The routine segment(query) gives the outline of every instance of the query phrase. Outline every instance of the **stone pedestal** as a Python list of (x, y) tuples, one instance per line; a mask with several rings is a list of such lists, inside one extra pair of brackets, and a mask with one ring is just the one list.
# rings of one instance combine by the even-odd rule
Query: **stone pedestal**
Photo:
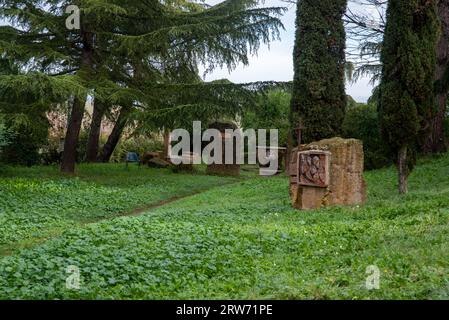
[(364, 160), (363, 145), (361, 141), (353, 139), (334, 138), (305, 145), (293, 150), (289, 167), (290, 171), (290, 193), (294, 207), (302, 210), (316, 209), (328, 206), (341, 205), (356, 205), (363, 204), (366, 200), (366, 187), (363, 176), (364, 168)]

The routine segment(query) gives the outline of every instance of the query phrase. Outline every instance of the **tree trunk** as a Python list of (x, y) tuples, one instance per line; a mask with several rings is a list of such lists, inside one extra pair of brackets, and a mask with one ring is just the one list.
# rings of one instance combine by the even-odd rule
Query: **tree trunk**
[[(61, 165), (61, 172), (73, 174), (75, 172), (76, 156), (76, 150), (83, 119), (85, 106), (85, 101), (80, 101), (80, 98), (75, 97), (70, 117), (68, 120), (68, 129), (67, 129)], [(93, 34), (82, 30), (83, 41), (82, 58), (80, 70), (87, 73), (90, 73), (93, 62)]]
[(422, 149), (423, 153), (440, 153), (448, 151), (444, 140), (444, 129), (443, 125), (446, 115), (446, 110), (449, 90), (448, 83), (444, 84), (444, 79), (449, 66), (449, 0), (440, 0), (438, 7), (438, 14), (440, 18), (441, 25), (441, 36), (438, 44), (437, 51), (436, 81), (437, 85), (437, 111), (429, 123), (430, 127), (429, 133), (423, 144)]
[(109, 162), (112, 155), (120, 139), (124, 129), (127, 123), (128, 117), (131, 111), (131, 107), (122, 107), (118, 118), (113, 130), (108, 138), (107, 142), (104, 146), (101, 154), (100, 159), (103, 163)]
[(400, 149), (398, 154), (398, 158), (399, 180), (399, 190), (400, 194), (404, 194), (408, 193), (408, 178), (409, 172), (408, 168), (407, 159), (408, 148), (405, 146)]
[(446, 111), (448, 95), (447, 93), (438, 93), (437, 97), (438, 103), (438, 109), (436, 114), (430, 123), (431, 131), (428, 136), (423, 147), (423, 152), (428, 154), (443, 153), (447, 151), (447, 149), (444, 132), (444, 121), (446, 117)]
[(102, 119), (106, 110), (105, 106), (102, 102), (95, 98), (93, 109), (92, 119), (90, 131), (87, 144), (86, 155), (86, 162), (98, 162), (99, 143), (101, 132), (101, 127)]
[(170, 134), (171, 134), (169, 129), (165, 128), (164, 131), (164, 150), (163, 154), (164, 160), (168, 159), (169, 155), (170, 140)]
[(76, 160), (76, 150), (80, 132), (84, 113), (84, 102), (75, 97), (72, 107), (68, 125), (68, 127), (64, 143), (64, 149), (62, 159), (61, 167), (61, 171), (65, 173), (74, 173)]

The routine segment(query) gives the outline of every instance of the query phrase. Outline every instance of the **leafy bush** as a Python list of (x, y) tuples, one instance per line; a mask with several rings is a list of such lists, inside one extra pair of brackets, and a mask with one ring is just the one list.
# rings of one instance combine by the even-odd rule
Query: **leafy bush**
[(42, 164), (47, 165), (52, 165), (59, 164), (61, 160), (62, 155), (61, 142), (61, 138), (59, 137), (53, 136), (49, 136), (46, 145), (42, 148), (41, 159)]
[(87, 146), (89, 135), (89, 130), (82, 130), (80, 133), (77, 148), (77, 162), (79, 163), (84, 162), (86, 158)]
[(355, 138), (363, 141), (365, 154), (365, 165), (366, 169), (370, 170), (384, 167), (391, 164), (392, 162), (389, 149), (383, 141), (381, 137), (377, 110), (375, 104), (353, 104), (348, 108), (343, 125), (343, 130), (345, 138)]
[(1, 158), (5, 163), (30, 166), (39, 164), (41, 160), (40, 152), (47, 142), (49, 123), (45, 115), (41, 114), (36, 114), (21, 118), (9, 119), (5, 124), (7, 129), (11, 133), (10, 136), (9, 144), (3, 148)]
[(119, 163), (117, 162), (123, 162), (126, 156), (127, 152), (137, 152), (141, 157), (147, 152), (153, 152), (160, 151), (164, 150), (163, 142), (143, 136), (136, 136), (138, 137), (133, 137), (126, 139), (122, 139), (115, 149), (113, 154), (111, 158), (111, 162)]
[(6, 128), (5, 124), (0, 120), (0, 153), (1, 155), (2, 148), (9, 144), (9, 138), (8, 131)]
[(268, 96), (262, 96), (253, 110), (248, 111), (243, 115), (242, 124), (245, 129), (279, 129), (279, 146), (286, 146), (288, 138), (290, 127), (289, 117), (290, 109), (291, 94), (282, 90), (273, 90), (266, 95)]

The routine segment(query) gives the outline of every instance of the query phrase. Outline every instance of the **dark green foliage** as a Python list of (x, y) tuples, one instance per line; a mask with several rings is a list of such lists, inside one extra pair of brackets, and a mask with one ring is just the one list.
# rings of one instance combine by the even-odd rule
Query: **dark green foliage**
[(79, 137), (79, 141), (78, 141), (76, 154), (77, 162), (80, 163), (85, 161), (86, 157), (86, 149), (88, 138), (88, 132), (84, 130), (83, 129), (80, 133)]
[(123, 139), (117, 146), (111, 158), (111, 162), (123, 162), (126, 156), (127, 152), (137, 152), (141, 157), (147, 152), (156, 152), (164, 150), (164, 145), (156, 137), (146, 136), (135, 136), (125, 139)]
[(348, 107), (343, 125), (343, 131), (344, 137), (362, 140), (364, 145), (365, 165), (365, 169), (369, 170), (381, 168), (392, 164), (391, 157), (389, 157), (389, 150), (387, 146), (384, 142), (380, 134), (380, 130), (377, 109), (377, 105), (373, 104), (356, 104)]
[(41, 160), (40, 152), (47, 142), (49, 125), (48, 119), (42, 114), (36, 113), (38, 114), (28, 116), (24, 122), (17, 122), (17, 119), (13, 119), (6, 122), (6, 125), (10, 133), (10, 137), (8, 145), (3, 148), (0, 158), (3, 162), (13, 164), (30, 166), (39, 164)]
[(379, 117), (383, 137), (388, 144), (396, 154), (403, 148), (407, 148), (407, 161), (409, 169), (413, 168), (417, 144), (429, 128), (427, 120), (431, 118), (435, 111), (434, 86), (434, 81), (436, 61), (436, 56), (435, 52), (439, 34), (439, 26), (436, 8), (436, 1), (432, 0), (390, 0), (387, 13), (388, 17), (381, 59), (383, 64), (383, 71), (380, 92)]
[(345, 80), (345, 57), (346, 37), (342, 18), (347, 6), (347, 0), (299, 0), (298, 0), (296, 41), (294, 53), (294, 61), (295, 73), (293, 89), (291, 122), (294, 129), (302, 122), (306, 128), (303, 132), (303, 142), (310, 142), (339, 135), (344, 117), (346, 105)]
[(279, 129), (279, 146), (286, 146), (290, 129), (289, 115), (291, 94), (285, 90), (272, 90), (265, 95), (261, 95), (258, 102), (253, 109), (252, 107), (244, 113), (242, 119), (242, 126), (246, 129)]
[(2, 148), (3, 148), (9, 144), (10, 135), (9, 132), (6, 127), (4, 122), (0, 116), (0, 158), (1, 156)]

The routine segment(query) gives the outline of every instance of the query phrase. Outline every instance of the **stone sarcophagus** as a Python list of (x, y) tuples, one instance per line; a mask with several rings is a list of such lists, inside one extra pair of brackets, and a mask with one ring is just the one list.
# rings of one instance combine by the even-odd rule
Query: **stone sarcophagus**
[(366, 188), (363, 176), (364, 166), (364, 162), (363, 145), (361, 141), (349, 139), (334, 138), (302, 146), (293, 150), (289, 167), (290, 171), (290, 193), (294, 208), (306, 210), (335, 205), (355, 205), (364, 203), (366, 199)]

